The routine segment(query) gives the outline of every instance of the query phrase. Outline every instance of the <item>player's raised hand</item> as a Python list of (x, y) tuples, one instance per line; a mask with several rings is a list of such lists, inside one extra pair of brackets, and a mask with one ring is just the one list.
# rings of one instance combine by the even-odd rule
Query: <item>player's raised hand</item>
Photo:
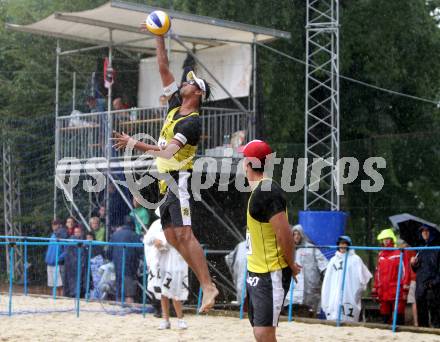
[(131, 138), (131, 137), (123, 132), (121, 133), (114, 131), (113, 134), (113, 140), (115, 143), (112, 147), (118, 150), (124, 149), (128, 144)]

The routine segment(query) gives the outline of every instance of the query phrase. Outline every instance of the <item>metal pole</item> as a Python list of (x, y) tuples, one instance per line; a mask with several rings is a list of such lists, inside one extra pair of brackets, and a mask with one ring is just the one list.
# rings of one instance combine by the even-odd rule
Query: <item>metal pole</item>
[[(109, 207), (110, 209), (109, 203), (110, 199), (109, 184), (110, 166), (111, 152), (112, 122), (111, 110), (112, 100), (112, 85), (110, 84), (108, 89), (107, 108), (107, 135), (105, 143), (106, 143), (107, 167), (107, 174), (106, 199), (106, 241), (110, 240), (109, 239), (109, 230), (110, 226), (109, 215)], [(109, 60), (108, 67), (112, 67), (113, 38), (112, 29), (109, 29), (109, 35), (108, 58)]]
[(252, 45), (253, 49), (252, 63), (253, 75), (253, 93), (252, 98), (253, 102), (252, 106), (253, 112), (251, 124), (251, 133), (249, 138), (251, 138), (249, 140), (255, 139), (256, 126), (257, 106), (257, 51), (256, 36), (254, 33), (254, 41)]
[(288, 322), (292, 322), (293, 304), (293, 294), (295, 286), (293, 278), (291, 280), (290, 287), (289, 292), (290, 290), (288, 313)]
[(76, 108), (76, 72), (73, 72), (73, 77), (72, 94), (72, 110), (73, 112)]
[[(308, 99), (309, 77), (308, 79), (309, 65), (308, 55), (309, 47), (309, 30), (306, 29), (306, 44), (305, 48), (306, 54), (305, 77), (305, 104), (304, 121), (305, 125), (304, 134), (304, 158), (306, 158), (306, 162), (304, 164), (304, 183), (303, 206), (303, 210), (307, 210), (308, 186), (307, 182), (308, 174), (308, 131), (308, 110), (309, 106)], [(309, 5), (309, 0), (307, 0), (306, 21), (308, 24), (309, 20), (309, 13), (308, 9)]]
[[(59, 244), (57, 241), (56, 247), (55, 266), (55, 270), (53, 282), (54, 282), (53, 291), (53, 299), (56, 300), (57, 285), (58, 279), (58, 273), (59, 265), (58, 267), (59, 259)], [(48, 247), (49, 249), (49, 246)]]
[(87, 266), (86, 285), (86, 300), (88, 303), (90, 296), (90, 272), (91, 264), (90, 266), (92, 251), (93, 246), (92, 242), (89, 242), (88, 257), (87, 262)]
[(28, 270), (27, 272), (28, 266), (28, 248), (27, 241), (25, 238), (24, 243), (24, 295), (27, 296), (28, 294)]
[[(55, 160), (54, 171), (56, 175), (57, 163), (59, 159), (59, 124), (58, 120), (59, 112), (59, 79), (60, 57), (61, 49), (59, 40), (57, 40), (56, 55), (56, 67), (55, 90)], [(57, 193), (56, 178), (54, 181), (53, 208), (54, 206), (53, 213), (53, 219), (56, 219), (57, 203)]]
[[(197, 310), (196, 315), (200, 314), (199, 313), (200, 307), (201, 307), (203, 291), (202, 292), (202, 288), (200, 285), (198, 295), (197, 307)], [(206, 249), (204, 249), (204, 254), (206, 259)]]
[(398, 279), (396, 292), (393, 317), (392, 330), (394, 334), (396, 331), (397, 321), (398, 309), (400, 293), (401, 281), (402, 274), (403, 268), (403, 250), (400, 250), (399, 263)]
[(240, 303), (240, 319), (243, 319), (244, 313), (244, 307), (246, 290), (247, 278), (248, 273), (247, 266), (247, 260), (246, 258), (246, 263), (244, 275), (244, 279), (243, 281), (241, 294)]
[(126, 246), (123, 246), (122, 255), (122, 267), (121, 288), (121, 305), (124, 305), (125, 301), (125, 272), (126, 254)]
[(13, 282), (14, 262), (14, 244), (12, 244), (10, 248), (10, 260), (9, 267), (10, 265), (9, 272), (9, 296), (8, 311), (8, 315), (11, 316), (12, 314), (12, 300), (13, 286)]
[(147, 282), (147, 275), (146, 277), (147, 267), (146, 256), (144, 253), (143, 264), (143, 269), (142, 282), (143, 286), (142, 293), (142, 310), (143, 318), (145, 318), (146, 300)]
[(80, 243), (77, 248), (77, 274), (76, 293), (76, 316), (79, 317), (80, 305), (80, 300), (81, 280), (81, 252), (82, 244)]
[(340, 297), (340, 301), (338, 311), (338, 315), (337, 319), (336, 324), (338, 327), (341, 325), (341, 320), (343, 304), (343, 299), (345, 287), (346, 275), (348, 260), (349, 249), (347, 247), (345, 254), (345, 258), (343, 272), (343, 276), (341, 288)]

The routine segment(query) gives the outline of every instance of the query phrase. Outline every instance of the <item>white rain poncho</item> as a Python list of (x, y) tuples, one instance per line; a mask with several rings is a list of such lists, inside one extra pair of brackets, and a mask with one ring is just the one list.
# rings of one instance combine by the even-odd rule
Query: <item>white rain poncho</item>
[[(341, 321), (358, 321), (361, 309), (361, 296), (372, 276), (372, 275), (359, 256), (355, 254), (354, 250), (349, 250), (348, 253), (346, 276), (342, 306)], [(327, 267), (322, 287), (321, 298), (321, 305), (327, 320), (336, 320), (338, 316), (345, 259), (345, 253), (338, 252), (331, 258)]]
[[(174, 300), (185, 301), (188, 297), (188, 266), (177, 250), (167, 243), (166, 239), (159, 219), (153, 222), (144, 238), (144, 242), (148, 271), (148, 291), (152, 292), (158, 300), (163, 295)], [(159, 249), (154, 246), (154, 241), (159, 239), (163, 246)]]
[[(307, 305), (313, 312), (319, 312), (320, 305), (321, 285), (321, 277), (327, 266), (328, 262), (326, 258), (318, 248), (310, 248), (314, 246), (311, 242), (309, 242), (302, 229), (299, 225), (293, 227), (292, 231), (297, 230), (301, 235), (302, 239), (295, 253), (295, 262), (303, 267), (297, 277), (297, 283), (294, 284), (293, 299), (293, 304)], [(289, 304), (290, 300), (290, 290), (285, 298), (285, 306)]]
[[(244, 284), (245, 273), (246, 269), (247, 262), (246, 257), (246, 241), (241, 241), (235, 248), (232, 252), (225, 256), (225, 260), (228, 267), (232, 275), (233, 282), (235, 286), (236, 292), (236, 296), (238, 303), (241, 303), (241, 297)], [(245, 295), (246, 297), (246, 290)]]

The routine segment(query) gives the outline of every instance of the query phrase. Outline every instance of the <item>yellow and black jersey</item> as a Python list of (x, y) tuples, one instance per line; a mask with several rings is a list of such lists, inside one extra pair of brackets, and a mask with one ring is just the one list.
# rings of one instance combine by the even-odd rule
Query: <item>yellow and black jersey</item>
[(278, 184), (271, 179), (264, 178), (253, 191), (249, 199), (247, 213), (247, 232), (246, 236), (247, 256), (247, 265), (248, 271), (256, 273), (264, 273), (271, 272), (282, 269), (288, 266), (284, 258), (282, 250), (278, 245), (274, 229), (269, 221), (275, 215), (281, 212), (286, 212), (287, 206), (284, 192)]
[(157, 158), (157, 165), (159, 173), (169, 173), (174, 171), (191, 170), (193, 166), (193, 159), (196, 153), (198, 143), (200, 139), (201, 131), (201, 120), (197, 111), (186, 115), (180, 115), (179, 111), (181, 103), (181, 98), (177, 90), (170, 98), (169, 103), (169, 109), (159, 137), (159, 146), (164, 147), (173, 139), (178, 140), (183, 145), (175, 155), (171, 159)]

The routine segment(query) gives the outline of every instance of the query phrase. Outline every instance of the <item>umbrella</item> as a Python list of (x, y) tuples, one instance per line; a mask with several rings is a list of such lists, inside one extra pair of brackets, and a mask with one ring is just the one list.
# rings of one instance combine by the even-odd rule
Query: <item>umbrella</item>
[(389, 219), (395, 229), (399, 231), (400, 237), (403, 240), (407, 242), (410, 246), (415, 247), (424, 245), (424, 241), (422, 239), (420, 235), (419, 228), (422, 226), (426, 226), (440, 235), (440, 230), (436, 224), (427, 221), (412, 215), (405, 213), (404, 214), (400, 214), (389, 217)]

